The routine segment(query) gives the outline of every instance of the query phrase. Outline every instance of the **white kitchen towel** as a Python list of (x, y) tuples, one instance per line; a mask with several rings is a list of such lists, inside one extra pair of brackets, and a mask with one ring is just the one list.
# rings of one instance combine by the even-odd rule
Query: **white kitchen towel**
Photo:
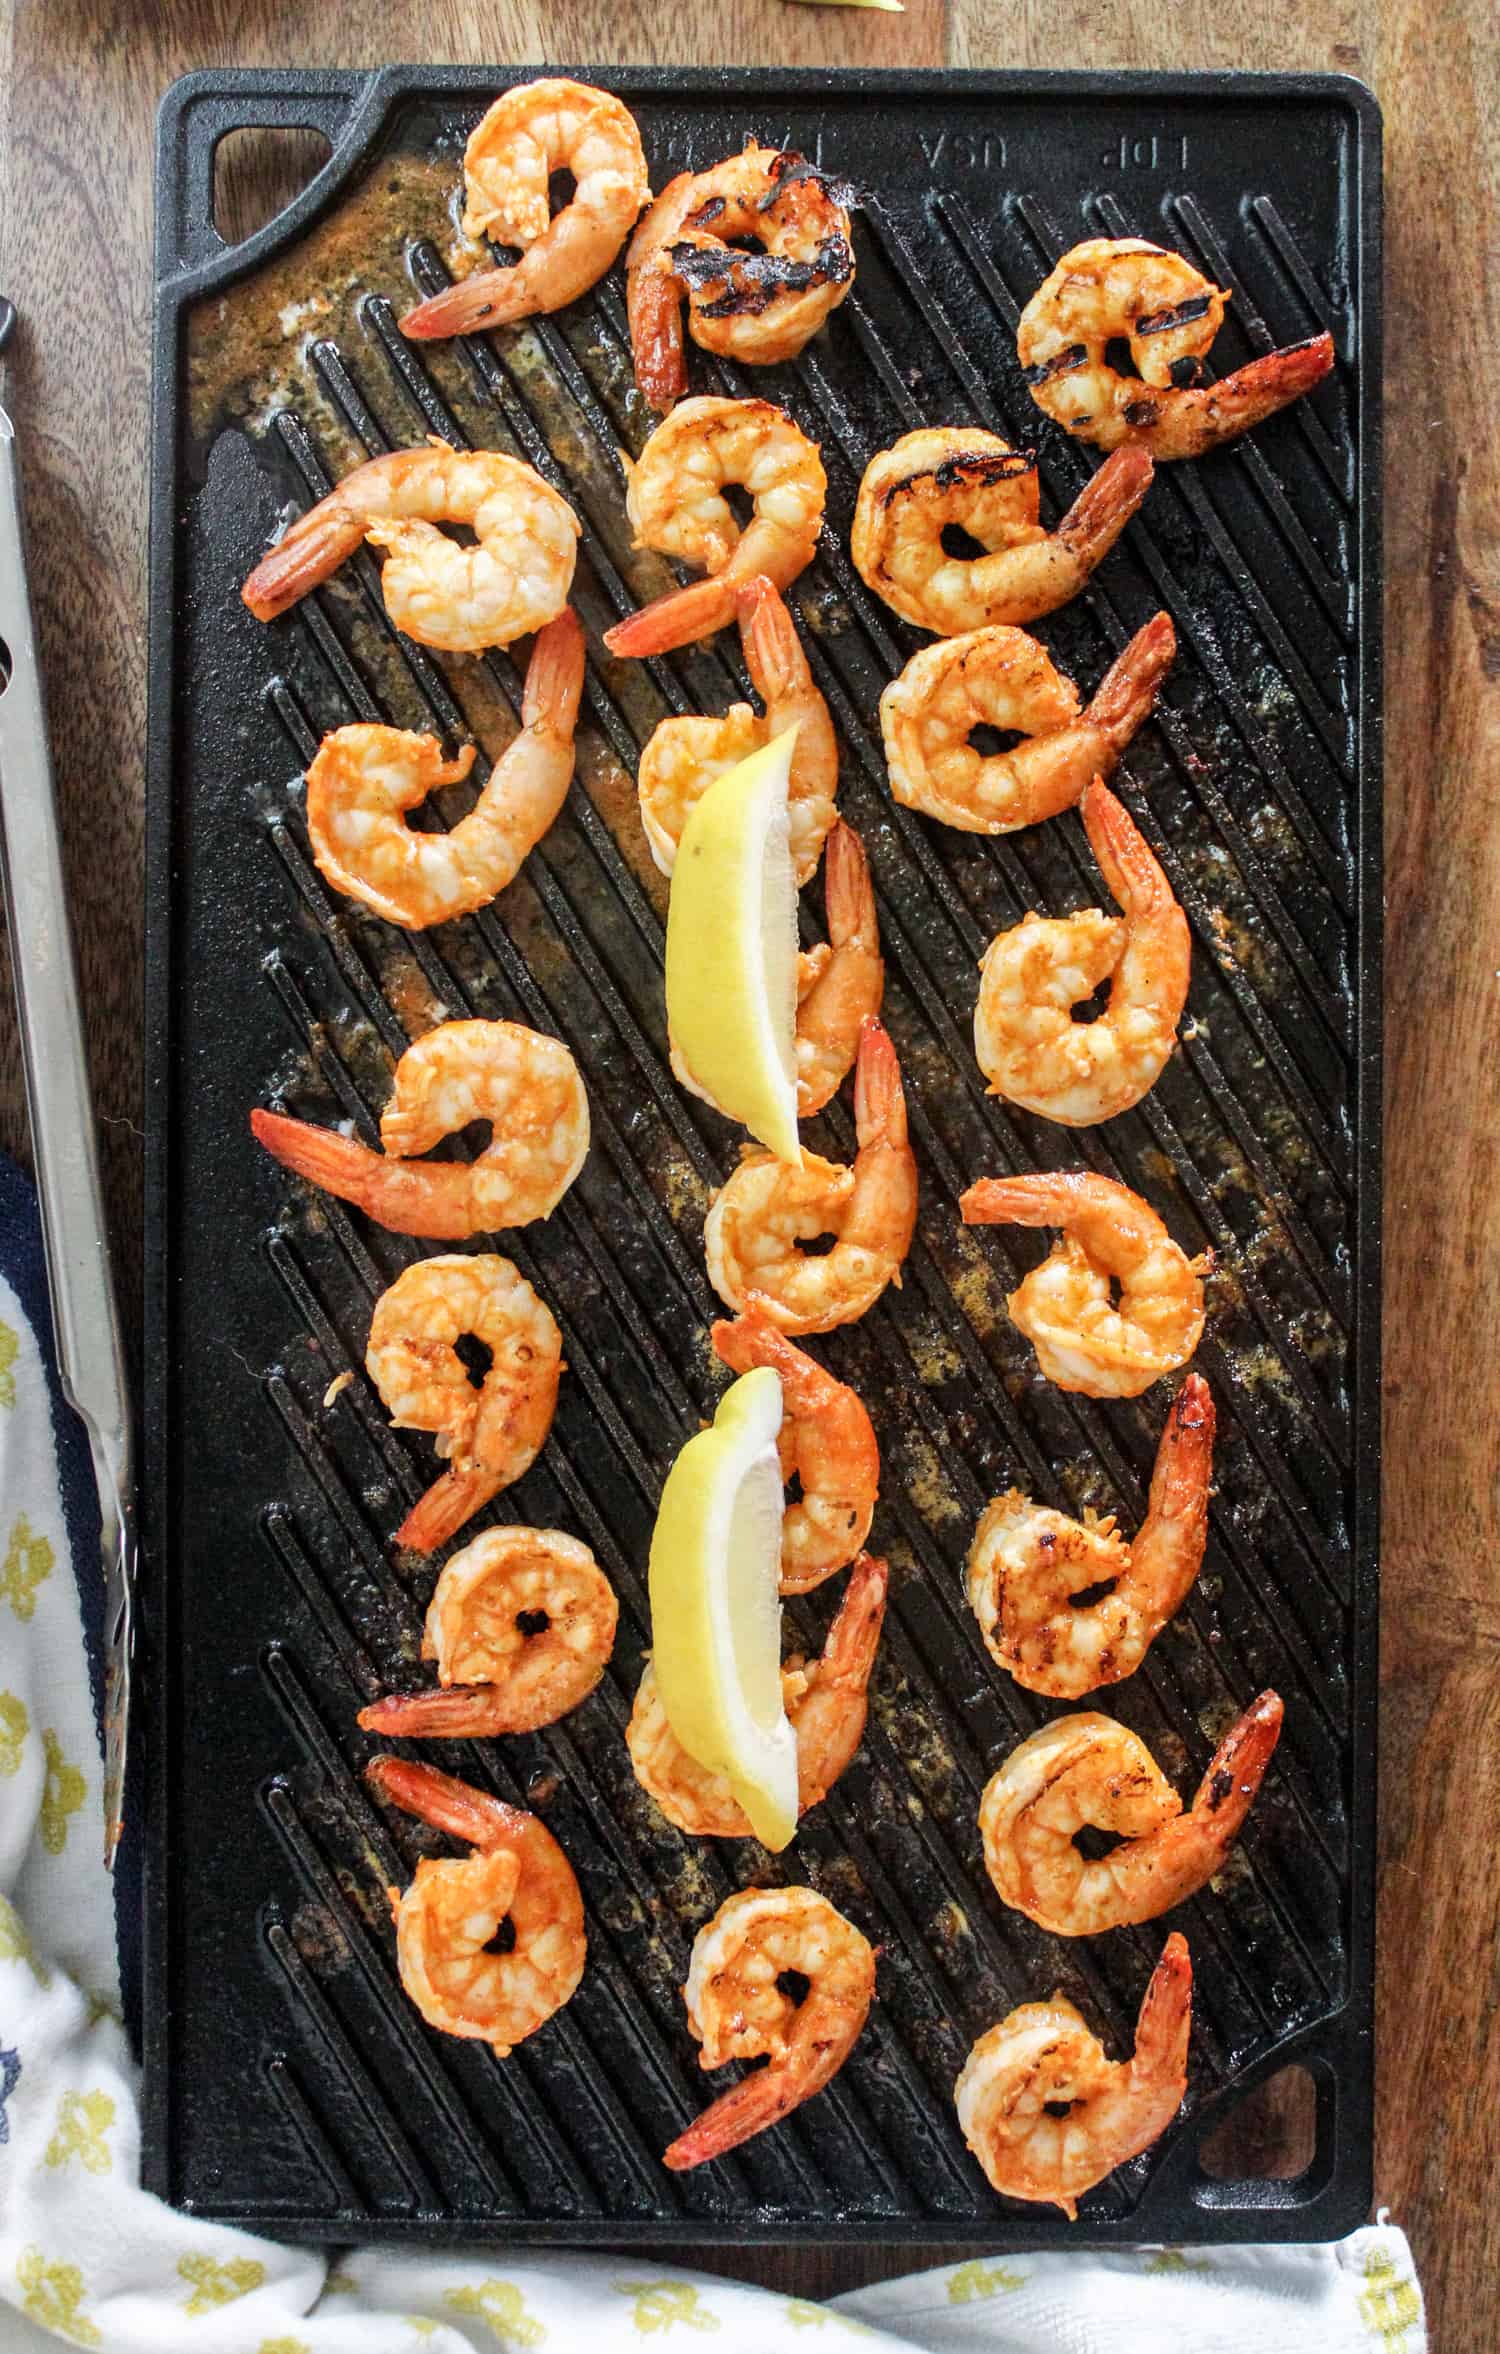
[(815, 2304), (641, 2258), (508, 2251), (466, 2256), (296, 2251), (176, 2213), (139, 2188), (138, 2082), (121, 2024), (115, 1922), (102, 1857), (101, 1763), (96, 1728), (97, 1658), (90, 1660), (74, 1567), (98, 1584), (97, 1530), (88, 1531), (88, 1451), (56, 1388), (33, 1197), (16, 1170), (0, 1168), (0, 2354), (72, 2344), (110, 2354), (448, 2354), (670, 2347), (670, 2354), (803, 2354), (859, 2335), (872, 2347), (1033, 2354), (1150, 2354), (1176, 2342), (1207, 2354), (1424, 2354), (1422, 2301), (1403, 2234), (1382, 2223), (1333, 2248), (1168, 2249), (985, 2256)]

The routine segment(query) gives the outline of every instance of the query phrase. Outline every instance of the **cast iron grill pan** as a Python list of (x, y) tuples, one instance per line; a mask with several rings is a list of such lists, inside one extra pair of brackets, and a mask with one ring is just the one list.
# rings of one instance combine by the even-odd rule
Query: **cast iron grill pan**
[[(1364, 92), (1340, 80), (598, 74), (637, 110), (655, 183), (761, 136), (867, 185), (854, 294), (795, 364), (751, 374), (692, 350), (693, 388), (779, 400), (823, 446), (832, 529), (790, 596), (842, 739), (842, 808), (870, 850), (923, 1198), (904, 1289), (815, 1348), (871, 1405), (886, 1464), (875, 1535), (894, 1584), (862, 1752), (785, 1856), (679, 1837), (634, 1784), (622, 1738), (647, 1636), (643, 1565), (663, 1472), (718, 1395), (700, 1222), (738, 1139), (669, 1077), (660, 976), (664, 898), (635, 815), (633, 763), (657, 719), (745, 694), (733, 636), (642, 666), (602, 658), (601, 632), (672, 576), (629, 548), (616, 451), (642, 442), (618, 272), (570, 312), (461, 345), (409, 346), (395, 320), (440, 283), (463, 141), (497, 85), (473, 73), (400, 70), (379, 76), (213, 74), (178, 85), (162, 112), (151, 661), (151, 1688), (156, 1726), (147, 2077), (153, 2186), (194, 2211), (307, 2237), (655, 2241), (835, 2236), (1003, 2242), (1335, 2236), (1362, 2219), (1369, 2195), (1378, 1066), (1377, 118)], [(1062, 249), (1085, 233), (1144, 233), (1182, 249), (1235, 293), (1216, 368), (1329, 327), (1339, 356), (1331, 382), (1230, 453), (1168, 469), (1090, 591), (1038, 631), (1084, 689), (1159, 605), (1176, 621), (1180, 657), (1118, 780), (1189, 912), (1195, 968), (1182, 1049), (1143, 1106), (1100, 1129), (1067, 1133), (985, 1097), (969, 1036), (978, 955), (1022, 911), (1097, 904), (1100, 886), (1075, 815), (996, 842), (954, 834), (896, 807), (883, 780), (876, 702), (920, 639), (866, 592), (845, 552), (857, 481), (870, 454), (919, 422), (971, 422), (1040, 448), (1045, 511), (1056, 516), (1096, 462), (1032, 408), (1013, 352), (1016, 311)], [(356, 1708), (411, 1673), (432, 1575), (394, 1557), (389, 1532), (436, 1470), (429, 1442), (391, 1431), (361, 1365), (373, 1299), (421, 1248), (296, 1185), (250, 1142), (247, 1111), (267, 1100), (373, 1138), (393, 1059), (433, 1019), (513, 1017), (566, 1037), (586, 1074), (596, 1141), (583, 1175), (549, 1223), (499, 1240), (559, 1316), (569, 1370), (545, 1454), (487, 1517), (568, 1527), (592, 1544), (623, 1606), (611, 1671), (581, 1710), (538, 1736), (422, 1752), (542, 1814), (575, 1863), (588, 1911), (590, 1967), (572, 2004), (508, 2060), (428, 2032), (397, 1985), (385, 1890), (443, 1842), (370, 1803)], [(1229, 1717), (1268, 1683), (1286, 1698), (1286, 1733), (1244, 1839), (1219, 1882), (1178, 1914), (1196, 1965), (1191, 2090), (1175, 2129), (1085, 2200), (1079, 2223), (995, 2198), (961, 2144), (950, 2088), (972, 2038), (1017, 2002), (1061, 1986), (1120, 2051), (1168, 1924), (1060, 1942), (999, 1905), (984, 1874), (975, 1814), (984, 1779), (1053, 1709), (991, 1667), (961, 1594), (961, 1564), (978, 1509), (1005, 1485), (1138, 1523), (1168, 1393), (1103, 1406), (1047, 1386), (1002, 1304), (1042, 1239), (960, 1228), (955, 1197), (978, 1174), (1081, 1164), (1124, 1178), (1220, 1263), (1199, 1363), (1220, 1409), (1213, 1534), (1199, 1586), (1136, 1677), (1101, 1696), (1188, 1790)], [(567, 493), (585, 523), (574, 599), (591, 636), (578, 777), (564, 813), (502, 900), (466, 922), (405, 936), (327, 892), (308, 855), (300, 774), (326, 728), (374, 716), (500, 749), (515, 724), (521, 673), (509, 654), (443, 661), (391, 630), (368, 557), (268, 630), (239, 603), (239, 585), (277, 528), (362, 456), (432, 434), (518, 453)], [(750, 1879), (807, 1878), (880, 1943), (879, 2005), (831, 2090), (727, 2162), (672, 2178), (658, 2152), (722, 2081), (700, 2075), (678, 1992), (696, 1927)], [(321, 126), (336, 153), (293, 209), (231, 255), (210, 227), (213, 145), (237, 126)], [(1295, 2183), (1211, 2181), (1197, 2144), (1237, 2094), (1293, 2059), (1317, 2082), (1317, 2152)], [(818, 1647), (843, 1581), (787, 1609), (793, 1639)], [(840, 1159), (854, 1149), (846, 1092), (809, 1139)]]

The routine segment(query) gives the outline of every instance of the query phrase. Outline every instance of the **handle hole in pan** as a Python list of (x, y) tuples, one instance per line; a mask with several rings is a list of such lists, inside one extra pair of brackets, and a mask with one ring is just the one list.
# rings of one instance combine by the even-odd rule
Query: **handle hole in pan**
[(10, 651), (5, 639), (0, 636), (0, 698), (5, 694), (11, 679), (13, 667)]
[(213, 213), (215, 227), (225, 243), (232, 246), (244, 241), (285, 209), (326, 164), (332, 151), (329, 139), (320, 131), (304, 128), (245, 127), (228, 132), (217, 142), (213, 157)]
[(1291, 2182), (1306, 2174), (1315, 2157), (1318, 2137), (1318, 2102), (1316, 2081), (1308, 2069), (1295, 2064), (1286, 2066), (1244, 2094), (1199, 2141), (1197, 2155), (1202, 2172), (1215, 2182)]

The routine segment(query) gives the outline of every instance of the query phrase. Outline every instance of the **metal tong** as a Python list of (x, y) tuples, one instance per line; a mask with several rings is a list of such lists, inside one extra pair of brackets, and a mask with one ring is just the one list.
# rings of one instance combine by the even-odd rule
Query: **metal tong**
[[(111, 1269), (43, 699), (26, 578), (18, 460), (13, 425), (0, 405), (0, 852), (32, 1138), (60, 1376), (64, 1394), (86, 1425), (99, 1493), (105, 1593), (104, 1805), (106, 1866), (112, 1866), (121, 1831), (127, 1737), (136, 1552), (132, 1423), (120, 1325)], [(0, 352), (15, 326), (15, 308), (0, 297)]]

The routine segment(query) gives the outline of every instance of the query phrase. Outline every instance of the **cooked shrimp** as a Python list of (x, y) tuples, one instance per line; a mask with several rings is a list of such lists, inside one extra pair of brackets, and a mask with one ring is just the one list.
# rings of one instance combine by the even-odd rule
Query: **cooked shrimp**
[(570, 608), (537, 635), (528, 667), (520, 731), (499, 757), (474, 807), (447, 832), (417, 832), (404, 819), (434, 791), (467, 777), (475, 754), (471, 745), (445, 763), (437, 739), (375, 723), (352, 723), (327, 735), (307, 773), (307, 823), (315, 861), (329, 883), (393, 924), (416, 930), (483, 908), (505, 888), (561, 810), (575, 769), (574, 730), (586, 663), (582, 629)]
[[(1101, 1712), (1080, 1712), (1054, 1720), (1020, 1744), (985, 1787), (979, 1817), (987, 1869), (1001, 1899), (1056, 1935), (1081, 1936), (1151, 1919), (1186, 1900), (1219, 1870), (1258, 1790), (1280, 1733), (1284, 1707), (1277, 1693), (1267, 1690), (1235, 1721), (1218, 1746), (1188, 1811), (1138, 1736)], [(1100, 1859), (1086, 1860), (1074, 1841), (1085, 1825), (1120, 1836), (1121, 1843)]]
[[(780, 2120), (827, 2085), (845, 2061), (864, 2024), (875, 1989), (875, 1952), (865, 1937), (826, 1900), (804, 1886), (745, 1891), (729, 1898), (695, 1939), (684, 1994), (691, 2032), (702, 2046), (700, 2065), (707, 2070), (767, 2054), (769, 2066), (747, 2076), (712, 2104), (664, 2153), (664, 2164), (677, 2172), (717, 2158)], [(781, 1984), (791, 1974), (808, 1982), (801, 2001)]]
[[(686, 298), (690, 331), (700, 347), (749, 365), (791, 360), (851, 290), (855, 266), (845, 193), (798, 154), (762, 147), (752, 139), (742, 153), (702, 172), (680, 174), (657, 197), (636, 232), (628, 259), (628, 307), (637, 381), (652, 407), (667, 411), (688, 388), (680, 308)], [(749, 250), (733, 241), (754, 240)]]
[[(556, 312), (592, 287), (613, 264), (651, 191), (637, 124), (620, 98), (568, 79), (543, 79), (511, 88), (494, 101), (467, 142), (464, 161), (467, 201), (461, 227), (469, 239), (489, 238), (524, 250), (516, 266), (481, 271), (416, 306), (401, 320), (402, 333), (419, 340), (477, 331), (531, 314)], [(573, 175), (575, 194), (554, 216), (549, 203), (549, 177), (564, 170)]]
[[(387, 553), (381, 588), (391, 620), (411, 638), (443, 650), (462, 653), (507, 644), (557, 618), (568, 602), (580, 525), (568, 502), (523, 462), (493, 451), (461, 451), (434, 437), (426, 444), (369, 459), (295, 522), (250, 575), (241, 595), (257, 619), (271, 621), (332, 574), (366, 539)], [(436, 527), (444, 522), (470, 528), (475, 544), (463, 546)]]
[[(881, 694), (880, 717), (892, 791), (898, 802), (965, 831), (999, 835), (1047, 819), (1078, 802), (1092, 777), (1108, 775), (1151, 711), (1162, 679), (1176, 653), (1175, 631), (1168, 615), (1160, 612), (1118, 654), (1086, 707), (1037, 641), (1019, 629), (994, 626), (921, 649)], [(969, 739), (979, 725), (1023, 733), (1029, 740), (1006, 751), (983, 755)]]
[(1150, 1206), (1123, 1185), (1085, 1170), (978, 1181), (959, 1200), (965, 1224), (1010, 1223), (1033, 1227), (1062, 1227), (1062, 1238), (1008, 1299), (1011, 1320), (1034, 1342), (1041, 1371), (1060, 1387), (1096, 1397), (1133, 1396), (1190, 1360), (1204, 1326), (1203, 1275), (1212, 1268), (1211, 1252), (1190, 1262)]
[[(582, 1168), (590, 1142), (588, 1098), (577, 1065), (563, 1042), (512, 1022), (469, 1020), (440, 1024), (409, 1047), (394, 1068), (391, 1097), (380, 1120), (384, 1152), (375, 1152), (351, 1137), (256, 1107), (250, 1114), (251, 1131), (282, 1164), (395, 1231), (448, 1240), (523, 1225), (551, 1214)], [(491, 1139), (473, 1163), (431, 1162), (414, 1159), (475, 1119), (493, 1123)]]
[[(737, 589), (762, 574), (781, 590), (810, 563), (818, 542), (827, 482), (818, 448), (783, 411), (766, 401), (702, 397), (685, 401), (652, 432), (634, 465), (628, 462), (627, 510), (637, 543), (705, 568), (710, 578), (671, 592), (609, 629), (603, 642), (618, 656), (654, 655), (705, 638), (734, 618)], [(723, 492), (737, 483), (749, 493), (755, 510), (743, 530)]]
[[(906, 1109), (895, 1052), (878, 1018), (865, 1018), (856, 1068), (855, 1112), (858, 1152), (853, 1168), (836, 1165), (804, 1150), (799, 1167), (750, 1149), (710, 1205), (704, 1236), (709, 1276), (721, 1299), (738, 1312), (760, 1293), (763, 1312), (783, 1333), (828, 1331), (863, 1315), (890, 1282), (900, 1285), (901, 1269), (914, 1233), (917, 1204), (916, 1164), (907, 1139)], [(798, 1245), (829, 1232), (838, 1237), (831, 1252), (806, 1256)]]
[(1173, 1931), (1150, 1980), (1138, 2018), (1134, 2052), (1129, 2062), (1111, 2062), (1073, 2004), (1058, 1991), (1048, 2001), (1021, 2005), (975, 2042), (955, 2086), (955, 2104), (966, 2141), (995, 2190), (1006, 2196), (1055, 2204), (1074, 2220), (1077, 2198), (1156, 2140), (1177, 2113), (1186, 2089), (1193, 1972), (1186, 1940)]
[[(1204, 384), (1205, 357), (1218, 332), (1230, 294), (1205, 278), (1182, 256), (1139, 239), (1095, 238), (1071, 248), (1026, 305), (1017, 328), (1018, 355), (1034, 402), (1071, 433), (1109, 451), (1123, 444), (1144, 445), (1158, 459), (1194, 458), (1244, 432), (1317, 385), (1333, 368), (1333, 338), (1325, 333), (1257, 359), (1215, 384)], [(1137, 377), (1122, 375), (1108, 362), (1108, 345), (1127, 340)]]
[[(1014, 450), (998, 436), (975, 428), (925, 427), (905, 435), (871, 461), (861, 482), (850, 539), (854, 563), (869, 587), (906, 620), (943, 635), (1030, 621), (1054, 610), (1077, 595), (1143, 501), (1152, 479), (1152, 461), (1139, 449), (1123, 452), (1099, 469), (1052, 532), (1039, 523), (1039, 490), (1035, 452)], [(942, 534), (958, 527), (984, 551), (973, 557), (949, 553)]]
[(788, 791), (791, 856), (798, 886), (810, 881), (835, 818), (838, 777), (837, 743), (827, 705), (814, 683), (794, 623), (774, 583), (762, 575), (740, 583), (734, 597), (747, 669), (765, 708), (761, 717), (744, 703), (733, 704), (723, 718), (693, 715), (671, 717), (659, 724), (642, 752), (637, 779), (642, 821), (656, 866), (670, 877), (689, 812), (715, 778), (776, 737), (796, 727)]
[(719, 1320), (711, 1329), (718, 1357), (738, 1375), (760, 1365), (774, 1370), (781, 1380), (783, 1408), (779, 1442), (783, 1479), (799, 1481), (800, 1495), (783, 1517), (780, 1592), (807, 1592), (853, 1560), (868, 1533), (878, 1492), (880, 1469), (878, 1444), (867, 1411), (858, 1396), (785, 1336), (762, 1300), (752, 1293), (743, 1314), (734, 1321)]
[(587, 1546), (562, 1531), (515, 1526), (486, 1531), (451, 1558), (440, 1575), (427, 1614), (422, 1656), (436, 1660), (440, 1688), (395, 1694), (360, 1710), (358, 1723), (367, 1730), (396, 1737), (476, 1737), (525, 1732), (552, 1723), (578, 1706), (599, 1681), (613, 1647), (619, 1610), (613, 1590)]
[[(396, 1926), (398, 1968), (403, 1986), (429, 2025), (451, 2035), (485, 2041), (502, 2057), (547, 2022), (571, 1997), (581, 1980), (587, 1955), (583, 1908), (575, 1874), (559, 1844), (538, 1818), (432, 1768), (389, 1756), (377, 1756), (365, 1771), (378, 1796), (474, 1847), (468, 1858), (420, 1858), (407, 1890), (389, 1890)], [(514, 1934), (510, 1951), (493, 1951), (500, 1925), (508, 1921)]]
[[(1190, 1372), (1171, 1407), (1158, 1451), (1145, 1520), (1128, 1547), (1118, 1533), (1115, 1520), (1087, 1511), (1081, 1523), (1012, 1489), (991, 1502), (980, 1517), (967, 1565), (967, 1593), (990, 1655), (1024, 1687), (1054, 1698), (1073, 1699), (1135, 1673), (1152, 1642), (1180, 1607), (1199, 1572), (1206, 1543), (1215, 1413), (1207, 1382)], [(1113, 1589), (1085, 1607), (1074, 1596), (1108, 1583)]]
[[(538, 1454), (552, 1422), (562, 1365), (560, 1332), (550, 1312), (510, 1261), (492, 1254), (430, 1256), (406, 1268), (375, 1304), (365, 1364), (396, 1427), (433, 1432), (451, 1468), (418, 1502), (397, 1532), (396, 1543), (430, 1553), (491, 1497), (520, 1477)], [(454, 1344), (467, 1336), (491, 1351), (490, 1365), (477, 1387)]]
[[(1116, 1116), (1138, 1102), (1155, 1083), (1174, 1049), (1190, 978), (1189, 926), (1165, 873), (1122, 804), (1096, 776), (1085, 790), (1080, 811), (1091, 845), (1124, 920), (1090, 909), (1059, 920), (1031, 914), (992, 941), (981, 963), (981, 981), (974, 1021), (975, 1052), (993, 1093), (1068, 1126), (1087, 1126)], [(1109, 979), (1106, 1011), (1088, 1023), (1074, 1019), (1071, 1009)]]
[[(883, 1622), (888, 1582), (886, 1563), (860, 1554), (820, 1657), (810, 1662), (793, 1656), (781, 1668), (783, 1705), (796, 1734), (800, 1817), (821, 1802), (857, 1752), (867, 1716), (867, 1689)], [(753, 1838), (753, 1830), (726, 1777), (695, 1761), (680, 1745), (662, 1706), (652, 1664), (647, 1660), (625, 1737), (636, 1777), (674, 1826), (695, 1837)]]
[(884, 975), (874, 891), (862, 842), (852, 828), (840, 820), (829, 836), (825, 864), (825, 903), (829, 940), (799, 957), (795, 1045), (799, 1118), (811, 1117), (835, 1095), (856, 1059), (864, 1021), (879, 1014), (883, 999)]

